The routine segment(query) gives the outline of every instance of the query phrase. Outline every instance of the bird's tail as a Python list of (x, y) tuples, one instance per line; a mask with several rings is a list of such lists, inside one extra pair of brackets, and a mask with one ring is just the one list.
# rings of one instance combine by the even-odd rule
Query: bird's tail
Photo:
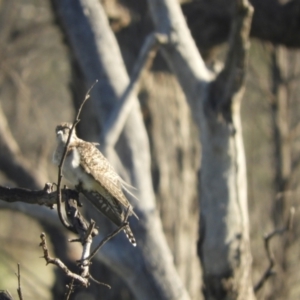
[(136, 244), (137, 246), (135, 238), (128, 224), (124, 229), (124, 231), (128, 239), (132, 244), (135, 248)]

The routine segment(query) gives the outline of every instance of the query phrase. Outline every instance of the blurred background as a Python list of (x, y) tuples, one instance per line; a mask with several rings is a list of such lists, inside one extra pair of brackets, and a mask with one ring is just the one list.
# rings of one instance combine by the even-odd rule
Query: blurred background
[[(300, 54), (299, 49), (300, 1), (281, 1), (269, 0), (262, 3), (252, 1), (255, 9), (245, 95), (242, 104), (242, 117), (248, 173), (248, 187), (254, 284), (268, 266), (262, 236), (275, 228), (284, 226), (290, 206), (297, 208), (293, 230), (284, 236), (275, 238), (271, 243), (276, 259), (276, 273), (258, 293), (258, 299), (300, 299), (299, 249), (300, 245), (298, 209), (299, 205), (300, 121)], [(5, 136), (0, 135), (0, 185), (4, 186), (40, 189), (47, 182), (56, 182), (57, 168), (51, 164), (52, 154), (55, 147), (55, 126), (62, 121), (72, 121), (77, 107), (87, 90), (81, 72), (64, 36), (53, 5), (50, 0), (0, 0), (0, 124), (9, 126)], [(144, 120), (150, 140), (152, 160), (152, 175), (157, 204), (176, 267), (188, 290), (192, 299), (201, 299), (200, 265), (196, 253), (198, 222), (197, 182), (201, 149), (198, 140), (198, 134), (181, 89), (162, 57), (158, 54), (151, 69), (144, 74), (139, 89), (139, 96)], [(46, 266), (38, 246), (40, 232), (46, 230), (52, 236), (65, 240), (63, 234), (51, 234), (53, 227), (45, 222), (39, 222), (19, 212), (3, 207), (0, 211), (0, 289), (7, 289), (16, 297), (17, 280), (15, 274), (18, 261), (21, 265), (22, 286), (25, 299), (53, 299), (62, 288), (54, 279), (58, 272), (52, 266)], [(231, 6), (224, 0), (204, 1), (181, 1), (186, 19), (201, 53), (209, 65), (216, 67), (226, 51), (231, 15)], [(146, 1), (120, 0), (103, 0), (102, 3), (118, 41), (127, 68), (130, 72), (144, 40), (152, 28)], [(132, 299), (130, 292), (123, 283), (118, 283), (119, 288), (108, 292), (104, 287), (92, 287), (88, 290), (83, 290), (73, 299), (93, 299), (95, 291), (106, 299)], [(86, 105), (78, 130), (81, 137), (90, 141), (95, 133), (84, 129), (94, 121), (91, 107)], [(76, 247), (65, 242), (65, 259), (70, 262), (77, 258)], [(7, 165), (8, 158), (20, 166), (29, 177), (20, 177), (20, 169)], [(109, 270), (102, 266), (98, 274), (106, 283)], [(13, 158), (6, 153), (3, 143), (8, 143), (13, 151)], [(186, 206), (181, 210), (173, 206), (183, 200)], [(195, 246), (188, 248), (186, 241)], [(101, 128), (94, 128), (95, 132), (100, 132)]]

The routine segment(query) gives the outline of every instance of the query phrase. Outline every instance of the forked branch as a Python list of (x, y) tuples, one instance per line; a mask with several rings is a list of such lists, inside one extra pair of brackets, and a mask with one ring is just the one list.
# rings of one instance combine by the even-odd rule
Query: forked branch
[(42, 247), (44, 255), (43, 257), (46, 261), (46, 264), (53, 264), (57, 266), (69, 277), (75, 280), (81, 284), (82, 286), (86, 287), (89, 285), (89, 281), (88, 278), (84, 278), (81, 276), (75, 273), (71, 272), (68, 268), (60, 259), (54, 258), (53, 258), (50, 256), (46, 241), (46, 237), (45, 233), (42, 233), (40, 236), (41, 240), (40, 247)]
[(259, 291), (270, 277), (275, 274), (274, 268), (276, 261), (275, 263), (275, 258), (273, 253), (270, 247), (270, 243), (273, 237), (277, 235), (281, 235), (288, 231), (292, 230), (293, 225), (293, 221), (295, 212), (295, 208), (291, 207), (287, 221), (284, 227), (276, 229), (269, 233), (264, 236), (264, 245), (267, 256), (269, 263), (268, 267), (267, 268), (263, 274), (260, 280), (256, 283), (254, 287), (254, 291), (255, 293)]

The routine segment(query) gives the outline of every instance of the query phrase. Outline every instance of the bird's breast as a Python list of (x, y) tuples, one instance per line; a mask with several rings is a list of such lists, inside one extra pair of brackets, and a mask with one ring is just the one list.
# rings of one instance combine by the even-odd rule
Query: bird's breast
[(63, 167), (63, 174), (66, 179), (71, 183), (75, 185), (82, 181), (82, 177), (84, 176), (84, 172), (81, 167), (80, 164), (80, 155), (76, 149), (76, 148), (70, 151), (66, 157)]

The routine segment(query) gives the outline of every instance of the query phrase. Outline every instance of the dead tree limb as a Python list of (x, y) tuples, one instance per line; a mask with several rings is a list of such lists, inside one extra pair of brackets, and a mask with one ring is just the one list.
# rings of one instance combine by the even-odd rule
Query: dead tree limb
[(53, 258), (50, 256), (46, 241), (46, 237), (44, 233), (42, 233), (40, 237), (41, 239), (40, 247), (41, 246), (42, 247), (44, 255), (43, 257), (46, 261), (46, 264), (53, 264), (60, 268), (68, 277), (72, 278), (81, 284), (83, 286), (88, 288), (89, 282), (88, 278), (84, 278), (81, 276), (70, 271), (67, 267), (60, 259), (54, 258)]
[(23, 300), (23, 298), (21, 286), (21, 276), (20, 269), (20, 265), (18, 262), (18, 273), (16, 275), (18, 279), (18, 286), (17, 290), (19, 298), (19, 300)]
[[(51, 183), (47, 183), (43, 190), (32, 190), (21, 188), (11, 188), (0, 186), (0, 200), (10, 203), (17, 202), (21, 202), (29, 204), (36, 204), (46, 206), (52, 208), (56, 203), (56, 190), (54, 193), (53, 191)], [(63, 200), (67, 199), (72, 195), (73, 198), (75, 191), (68, 189), (63, 189), (62, 196)], [(77, 196), (78, 198), (78, 193)]]
[(275, 274), (274, 267), (276, 263), (275, 258), (270, 246), (270, 243), (273, 237), (284, 234), (288, 231), (292, 230), (293, 225), (293, 221), (295, 212), (295, 208), (291, 207), (290, 209), (288, 218), (286, 223), (284, 227), (276, 229), (269, 233), (264, 236), (264, 245), (269, 264), (262, 276), (259, 280), (255, 285), (254, 288), (254, 292), (257, 293), (263, 286), (270, 277)]
[(138, 85), (142, 74), (145, 69), (150, 67), (156, 55), (159, 45), (159, 44), (167, 42), (167, 37), (162, 34), (156, 33), (151, 33), (146, 39), (140, 51), (139, 56), (133, 68), (132, 74), (130, 78), (130, 82), (127, 87), (114, 109), (111, 113), (107, 121), (105, 122), (103, 131), (102, 131), (100, 140), (104, 142), (104, 148), (113, 147), (118, 139), (122, 131), (126, 121), (131, 109), (134, 99), (132, 96), (136, 91)]

